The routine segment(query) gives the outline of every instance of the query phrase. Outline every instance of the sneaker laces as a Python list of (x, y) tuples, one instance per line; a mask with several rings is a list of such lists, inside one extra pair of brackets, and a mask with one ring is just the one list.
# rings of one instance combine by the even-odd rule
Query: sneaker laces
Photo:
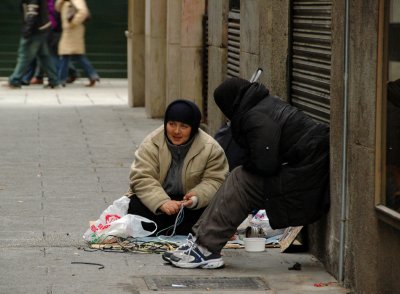
[(187, 238), (186, 243), (183, 244), (178, 247), (177, 249), (181, 249), (186, 247), (187, 249), (184, 251), (191, 249), (195, 244), (195, 239), (191, 233), (189, 233)]
[[(184, 251), (182, 252), (182, 256), (184, 256), (188, 257), (192, 255), (191, 253), (193, 252), (193, 254), (197, 256), (202, 260), (206, 257), (206, 253), (204, 252), (203, 251), (199, 244), (196, 243), (196, 238), (195, 238), (190, 234), (189, 234), (186, 245), (189, 247)], [(192, 237), (190, 240), (189, 237)]]
[(182, 244), (177, 247), (174, 251), (181, 250), (181, 251), (183, 250), (187, 251), (186, 250), (194, 245), (191, 244), (195, 242), (195, 237), (190, 233), (189, 233), (185, 243)]

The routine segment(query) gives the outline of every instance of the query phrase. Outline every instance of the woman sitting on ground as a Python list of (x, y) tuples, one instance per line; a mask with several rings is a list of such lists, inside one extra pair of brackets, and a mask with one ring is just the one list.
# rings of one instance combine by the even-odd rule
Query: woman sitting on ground
[[(164, 125), (159, 127), (147, 136), (136, 151), (130, 174), (130, 188), (126, 195), (131, 199), (128, 213), (143, 216), (157, 223), (157, 231), (153, 234), (169, 235), (173, 233), (183, 235), (190, 233), (192, 228), (224, 180), (228, 172), (228, 163), (223, 150), (213, 138), (199, 128), (201, 117), (200, 109), (192, 102), (187, 100), (175, 100), (167, 107), (164, 117)], [(182, 207), (183, 211), (183, 221), (174, 228), (175, 221)], [(152, 232), (155, 228), (149, 228)]]

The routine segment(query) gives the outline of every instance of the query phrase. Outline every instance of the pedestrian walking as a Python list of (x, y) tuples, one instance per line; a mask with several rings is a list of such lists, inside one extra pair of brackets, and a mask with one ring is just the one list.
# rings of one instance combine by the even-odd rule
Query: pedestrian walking
[(52, 58), (47, 40), (51, 27), (51, 23), (49, 19), (48, 6), (47, 0), (21, 0), (21, 9), (23, 18), (22, 31), (22, 35), (20, 39), (18, 51), (17, 63), (13, 73), (9, 78), (8, 84), (7, 86), (11, 88), (20, 88), (23, 83), (23, 77), (33, 62), (37, 57), (48, 76), (49, 80), (47, 87), (52, 88), (57, 87), (59, 84), (56, 67)]
[[(47, 39), (50, 52), (50, 55), (53, 60), (53, 62), (56, 66), (57, 74), (58, 74), (59, 65), (58, 46), (62, 31), (60, 14), (55, 9), (55, 0), (47, 0), (48, 8), (48, 13), (51, 26)], [(22, 79), (22, 85), (36, 85), (44, 83), (45, 73), (42, 67), (38, 58), (36, 58), (31, 64)], [(69, 67), (67, 83), (71, 83), (77, 78), (78, 74), (76, 69), (72, 63), (70, 63)]]
[(69, 63), (74, 61), (80, 64), (89, 79), (89, 84), (86, 86), (95, 86), (96, 82), (100, 82), (100, 78), (95, 69), (85, 54), (86, 50), (85, 45), (85, 21), (89, 18), (90, 13), (85, 0), (56, 0), (56, 10), (60, 12), (61, 16), (62, 29), (61, 38), (58, 47), (58, 53), (60, 57), (60, 61), (58, 75), (61, 84), (64, 86), (67, 84)]

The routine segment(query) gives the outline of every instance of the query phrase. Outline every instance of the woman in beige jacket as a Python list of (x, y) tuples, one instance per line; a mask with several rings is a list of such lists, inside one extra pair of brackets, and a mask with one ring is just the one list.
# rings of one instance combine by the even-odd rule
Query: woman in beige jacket
[[(157, 226), (156, 234), (162, 231), (163, 235), (171, 234), (174, 230), (175, 221), (179, 212), (183, 209), (183, 221), (175, 229), (175, 234), (186, 235), (190, 233), (192, 227), (221, 185), (228, 173), (228, 164), (222, 147), (209, 135), (199, 128), (201, 116), (199, 109), (193, 102), (186, 100), (176, 100), (167, 107), (164, 118), (164, 125), (158, 128), (147, 136), (136, 151), (130, 174), (130, 189), (126, 195), (131, 198), (128, 213), (143, 216), (156, 222)], [(155, 229), (149, 226), (148, 230), (152, 231)]]
[[(86, 86), (94, 86), (96, 82), (100, 80), (99, 76), (94, 68), (85, 54), (85, 22), (89, 16), (89, 11), (87, 6), (85, 0), (57, 0), (55, 6), (56, 10), (60, 12), (62, 25), (62, 32), (58, 47), (58, 55), (60, 55), (60, 63), (58, 73), (59, 80), (61, 85), (65, 86), (68, 76), (68, 65), (71, 59), (79, 63), (82, 67), (89, 79), (89, 84)], [(72, 16), (71, 11), (76, 9), (76, 11)]]

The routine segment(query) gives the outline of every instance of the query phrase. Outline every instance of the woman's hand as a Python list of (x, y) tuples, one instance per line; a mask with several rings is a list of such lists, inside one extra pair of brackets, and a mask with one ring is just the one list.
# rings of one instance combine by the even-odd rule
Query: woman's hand
[(193, 191), (192, 191), (188, 193), (183, 197), (183, 205), (188, 208), (192, 208), (196, 207), (198, 202), (198, 197), (194, 194), (197, 194)]
[(183, 202), (181, 201), (170, 200), (161, 205), (159, 209), (164, 213), (168, 215), (173, 215), (178, 213)]

